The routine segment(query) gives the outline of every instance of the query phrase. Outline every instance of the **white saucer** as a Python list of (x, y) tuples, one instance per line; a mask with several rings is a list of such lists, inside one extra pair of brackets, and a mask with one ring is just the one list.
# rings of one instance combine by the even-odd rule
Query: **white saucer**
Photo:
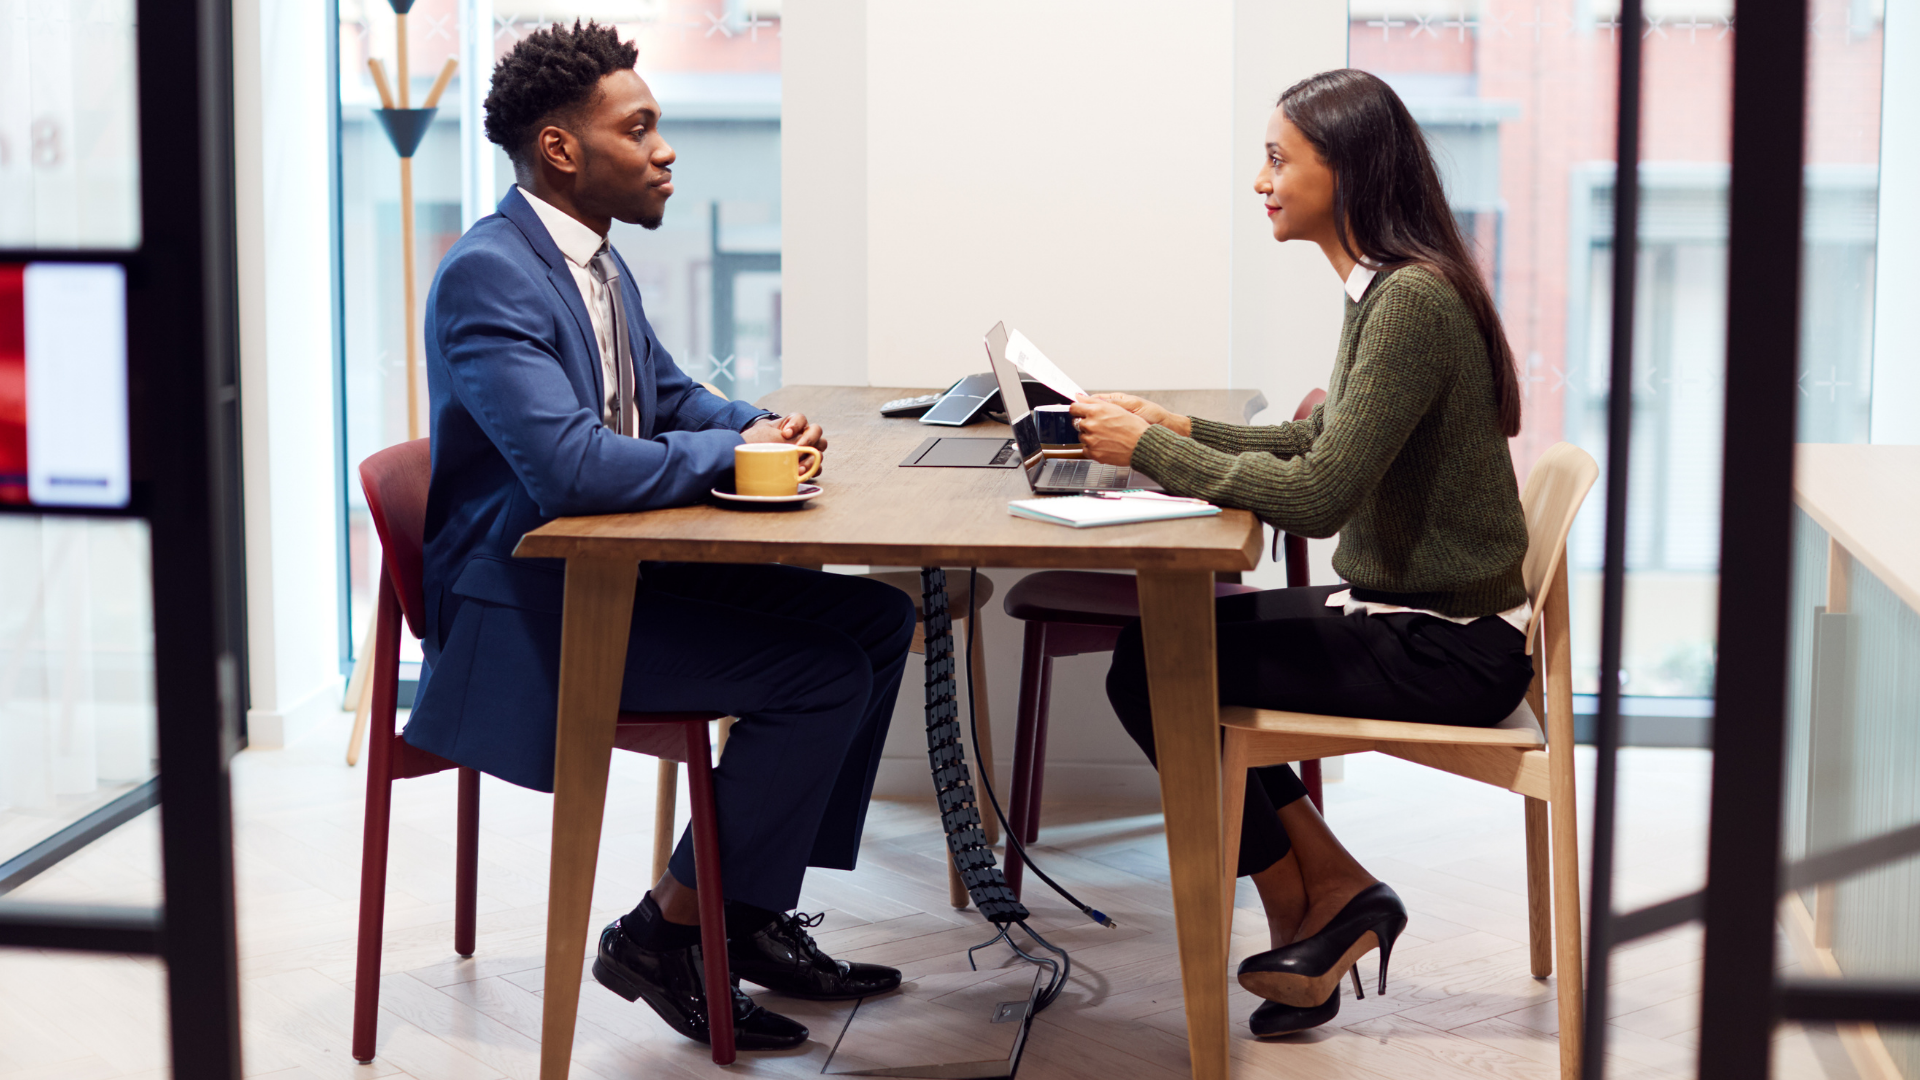
[(783, 504), (804, 502), (820, 496), (823, 489), (818, 485), (804, 482), (799, 484), (796, 494), (780, 496), (747, 496), (717, 487), (711, 490), (711, 494), (720, 499), (732, 502), (764, 504)]

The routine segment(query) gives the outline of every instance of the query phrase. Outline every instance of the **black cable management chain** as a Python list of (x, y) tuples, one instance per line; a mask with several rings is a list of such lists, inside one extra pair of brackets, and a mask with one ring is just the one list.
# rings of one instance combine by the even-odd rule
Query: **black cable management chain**
[(977, 909), (986, 919), (1002, 927), (1028, 919), (1029, 913), (1010, 888), (988, 844), (965, 755), (955, 676), (956, 663), (944, 568), (922, 569), (925, 652), (925, 709), (927, 740), (932, 777), (951, 858)]
[[(995, 937), (967, 951), (970, 965), (976, 951), (1004, 940), (1019, 957), (1052, 970), (1052, 976), (1032, 1008), (1043, 1009), (1057, 998), (1071, 973), (1070, 956), (1036, 932), (1027, 922), (1030, 914), (1009, 887), (988, 843), (965, 756), (963, 731), (971, 732), (976, 753), (979, 745), (977, 708), (970, 665), (968, 671), (968, 723), (963, 730), (958, 707), (952, 627), (944, 568), (922, 568), (926, 727), (932, 776), (951, 859), (977, 910), (998, 928)], [(1093, 921), (1108, 927), (1116, 925), (1105, 914), (1087, 906), (1036, 866), (1008, 824), (989, 782), (985, 789), (1009, 845), (1022, 853), (1030, 871)], [(1009, 928), (1017, 924), (1036, 944), (1059, 960), (1027, 952), (1009, 934)], [(968, 610), (968, 650), (973, 650), (978, 612)], [(969, 598), (977, 596), (977, 571), (970, 571)]]

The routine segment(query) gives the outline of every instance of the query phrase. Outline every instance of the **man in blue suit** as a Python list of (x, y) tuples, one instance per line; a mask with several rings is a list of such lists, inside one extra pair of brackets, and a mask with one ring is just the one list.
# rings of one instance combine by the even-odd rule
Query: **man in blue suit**
[[(521, 535), (558, 516), (635, 511), (698, 502), (729, 468), (742, 441), (828, 445), (818, 425), (716, 397), (682, 373), (654, 335), (625, 264), (605, 241), (613, 218), (655, 229), (671, 194), (674, 153), (657, 131), (661, 108), (634, 68), (637, 52), (610, 28), (577, 24), (533, 33), (497, 65), (486, 105), (486, 134), (511, 156), (518, 184), (446, 254), (428, 300), (426, 324), (433, 463), (425, 533), (426, 654), (430, 670), (405, 733), (409, 743), (525, 787), (552, 790), (563, 577), (560, 564), (511, 557)], [(739, 717), (715, 780), (730, 959), (734, 975), (785, 993), (814, 999), (857, 998), (898, 986), (896, 969), (835, 961), (820, 952), (794, 908), (807, 866), (851, 869), (916, 615), (905, 594), (877, 582), (786, 567), (642, 564), (620, 705), (634, 711), (722, 710)], [(680, 1033), (707, 1042), (691, 837), (683, 835), (666, 874), (632, 912), (603, 931), (594, 976), (630, 1001), (641, 997)], [(741, 1049), (784, 1049), (806, 1041), (807, 1029), (735, 992), (736, 1031)]]

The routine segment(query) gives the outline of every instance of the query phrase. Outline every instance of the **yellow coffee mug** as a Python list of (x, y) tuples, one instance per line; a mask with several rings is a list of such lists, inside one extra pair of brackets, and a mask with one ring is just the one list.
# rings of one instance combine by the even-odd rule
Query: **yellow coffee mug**
[[(798, 481), (810, 479), (819, 473), (822, 455), (818, 448), (775, 443), (749, 443), (735, 446), (735, 490), (738, 495), (764, 497), (792, 496), (798, 493)], [(811, 455), (813, 460), (805, 472), (801, 472), (799, 461), (802, 454)]]

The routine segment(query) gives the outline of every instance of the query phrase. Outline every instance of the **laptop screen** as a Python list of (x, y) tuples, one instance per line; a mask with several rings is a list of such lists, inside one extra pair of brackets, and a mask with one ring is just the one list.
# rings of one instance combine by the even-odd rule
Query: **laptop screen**
[(986, 345), (992, 369), (999, 384), (1001, 396), (1030, 483), (1035, 482), (1039, 471), (1045, 463), (1035, 421), (1028, 406), (1017, 366), (1006, 359), (1007, 334), (1003, 323), (997, 323), (986, 335)]
[(1006, 347), (1009, 339), (1003, 323), (997, 323), (987, 333), (985, 341), (991, 367), (999, 385), (1003, 406), (1011, 424), (1029, 411), (1017, 366), (1006, 358)]

